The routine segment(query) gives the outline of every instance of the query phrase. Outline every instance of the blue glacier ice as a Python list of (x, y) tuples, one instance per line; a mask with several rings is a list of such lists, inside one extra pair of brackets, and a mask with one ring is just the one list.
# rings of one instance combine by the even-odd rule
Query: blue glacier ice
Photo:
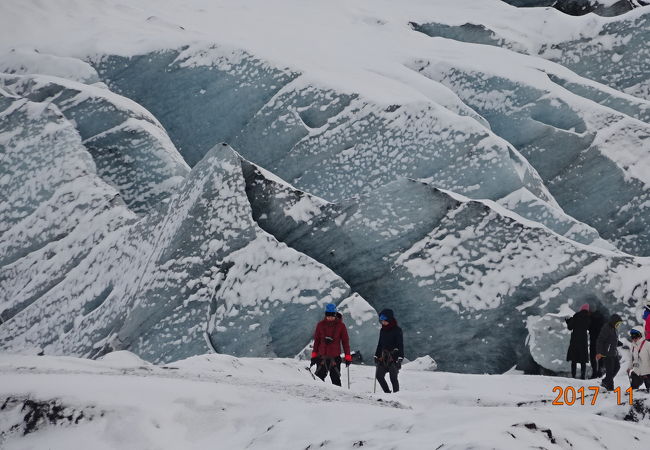
[(107, 182), (115, 186), (128, 206), (137, 213), (148, 212), (169, 195), (188, 173), (189, 167), (179, 156), (173, 144), (160, 124), (148, 111), (128, 99), (118, 96), (102, 86), (89, 85), (56, 77), (39, 75), (0, 75), (0, 84), (5, 90), (29, 100), (45, 104), (52, 103), (76, 128), (86, 149), (92, 156), (99, 175)]
[(586, 298), (595, 298), (600, 306), (619, 310), (629, 323), (634, 323), (634, 310), (625, 306), (630, 295), (646, 281), (647, 261), (575, 242), (507, 210), (494, 202), (472, 200), (419, 181), (405, 179), (388, 184), (371, 193), (337, 203), (331, 203), (305, 193), (278, 179), (259, 167), (243, 161), (248, 195), (256, 222), (279, 240), (327, 265), (377, 310), (391, 307), (404, 328), (407, 357), (411, 359), (427, 354), (432, 356), (444, 370), (468, 372), (500, 372), (517, 365), (533, 372), (538, 365), (560, 372), (556, 366), (545, 367), (547, 361), (534, 355), (525, 341), (531, 329), (527, 320), (583, 303)]
[[(650, 51), (647, 44), (650, 33), (650, 14), (647, 8), (642, 8), (630, 14), (622, 16), (616, 20), (593, 20), (583, 27), (577, 37), (539, 44), (533, 44), (522, 34), (508, 32), (490, 23), (478, 23), (471, 21), (461, 24), (450, 24), (437, 21), (434, 17), (429, 21), (410, 22), (411, 28), (432, 37), (440, 37), (464, 42), (503, 47), (513, 51), (538, 56), (561, 64), (588, 79), (597, 81), (620, 91), (650, 101), (650, 83), (647, 74), (650, 69)], [(612, 93), (598, 93), (598, 97), (603, 98)], [(548, 20), (552, 20), (554, 15), (548, 14)], [(601, 89), (590, 89), (595, 92)]]
[[(239, 159), (232, 150), (223, 145), (210, 152), (185, 178), (173, 193), (142, 218), (129, 209), (114, 186), (104, 180), (76, 127), (53, 102), (35, 102), (2, 90), (0, 144), (3, 195), (1, 220), (0, 277), (1, 308), (0, 348), (9, 352), (38, 346), (48, 354), (69, 354), (97, 357), (111, 350), (128, 349), (151, 361), (168, 361), (209, 351), (255, 356), (294, 356), (310, 339), (309, 327), (286, 327), (292, 323), (316, 324), (325, 302), (339, 303), (351, 295), (348, 285), (324, 266), (278, 242), (253, 223)], [(151, 152), (162, 167), (167, 154)], [(122, 159), (114, 158), (117, 167)]]
[(83, 146), (76, 130), (53, 104), (35, 103), (23, 98), (13, 96), (0, 88), (0, 259), (0, 316), (5, 326), (23, 310), (31, 310), (36, 318), (40, 315), (38, 300), (49, 295), (92, 252), (93, 248), (108, 238), (116, 231), (134, 222), (137, 216), (126, 207), (117, 190), (104, 182), (97, 175), (93, 160)]
[[(433, 103), (393, 105), (384, 107), (353, 94), (312, 86), (300, 74), (276, 68), (246, 53), (228, 52), (216, 46), (206, 49), (187, 48), (181, 52), (161, 52), (129, 58), (110, 56), (97, 59), (93, 63), (102, 77), (111, 88), (145, 105), (161, 119), (186, 160), (191, 163), (202, 155), (196, 150), (210, 147), (214, 141), (227, 140), (246, 158), (270, 170), (299, 188), (330, 200), (339, 200), (375, 189), (401, 176), (421, 179), (474, 198), (508, 198), (508, 204), (529, 219), (542, 222), (550, 228), (584, 243), (598, 243), (610, 248), (595, 230), (567, 216), (547, 190), (536, 171), (517, 151), (492, 133), (489, 122), (459, 101), (450, 100), (442, 108)], [(523, 189), (538, 199), (535, 208), (515, 205), (511, 194)], [(182, 84), (192, 94), (180, 96), (173, 88)], [(150, 90), (155, 78), (158, 90)]]
[[(569, 16), (551, 8), (517, 9), (500, 2), (417, 2), (395, 6), (394, 2), (359, 2), (340, 10), (333, 3), (301, 4), (302, 22), (277, 13), (270, 29), (264, 1), (249, 10), (224, 2), (199, 11), (151, 2), (149, 11), (107, 3), (99, 13), (81, 4), (70, 14), (35, 0), (11, 1), (0, 7), (0, 259), (0, 350), (14, 352), (36, 347), (47, 353), (99, 357), (111, 351), (128, 350), (147, 360), (162, 362), (213, 351), (241, 356), (303, 356), (327, 301), (340, 305), (354, 347), (368, 359), (377, 340), (376, 310), (391, 306), (405, 331), (407, 358), (433, 357), (442, 370), (500, 373), (515, 365), (529, 372), (566, 372), (564, 317), (582, 303), (622, 314), (626, 327), (635, 324), (647, 290), (650, 247), (650, 97), (648, 93), (648, 8), (638, 8), (618, 17)], [(590, 1), (588, 7), (602, 15), (639, 2)], [(285, 34), (306, 28), (328, 45), (319, 47)], [(588, 1), (553, 1), (558, 10)], [(286, 2), (278, 2), (272, 11), (298, 11)], [(257, 23), (253, 34), (235, 19)], [(85, 16), (92, 27), (74, 21)]]
[(646, 100), (650, 100), (650, 81), (647, 75), (650, 68), (650, 50), (647, 45), (650, 35), (650, 14), (648, 6), (627, 15), (622, 16), (620, 20), (602, 23), (590, 30), (588, 34), (577, 39), (551, 44), (541, 49), (540, 55), (563, 65), (587, 78), (595, 80), (624, 92)]
[[(232, 54), (216, 46), (205, 56), (206, 50), (190, 48), (183, 51), (165, 51), (129, 58), (105, 56), (93, 62), (101, 78), (113, 90), (142, 104), (160, 120), (183, 156), (191, 165), (216, 142), (227, 141), (246, 158), (265, 167), (299, 188), (331, 200), (338, 200), (376, 188), (401, 176), (416, 178), (434, 177), (440, 186), (474, 196), (498, 198), (523, 186), (546, 201), (551, 199), (533, 169), (507, 144), (493, 135), (477, 115), (458, 101), (442, 106), (432, 103), (381, 106), (351, 93), (313, 86), (298, 73), (275, 67), (245, 52)], [(184, 86), (183, 94), (179, 95), (178, 86)]]
[[(482, 61), (461, 61), (451, 64), (437, 60), (416, 61), (413, 67), (421, 73), (443, 83), (459, 94), (461, 98), (490, 123), (492, 130), (512, 144), (536, 170), (555, 199), (568, 215), (595, 228), (599, 234), (622, 250), (634, 254), (647, 255), (650, 251), (648, 196), (648, 150), (650, 146), (650, 123), (646, 122), (650, 104), (644, 101), (621, 98), (617, 106), (623, 111), (628, 106), (633, 116), (558, 88), (551, 77), (525, 81), (519, 75), (516, 79), (508, 78), (507, 70), (495, 70), (487, 65), (488, 57)], [(509, 51), (486, 46), (485, 54), (498, 58)], [(541, 65), (540, 70), (564, 72), (554, 66)], [(612, 94), (612, 103), (618, 99)], [(505, 100), (495, 102), (495, 97)], [(520, 56), (525, 61), (530, 57)]]

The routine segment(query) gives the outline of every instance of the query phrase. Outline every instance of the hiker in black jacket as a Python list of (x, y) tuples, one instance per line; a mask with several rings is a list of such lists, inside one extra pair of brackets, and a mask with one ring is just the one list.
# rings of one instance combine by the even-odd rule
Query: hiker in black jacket
[(385, 393), (390, 393), (385, 377), (386, 373), (390, 373), (390, 379), (394, 393), (399, 391), (398, 373), (401, 368), (401, 364), (404, 356), (403, 339), (402, 331), (394, 317), (394, 312), (390, 309), (383, 309), (379, 315), (379, 320), (382, 325), (380, 332), (378, 345), (375, 354), (376, 374), (376, 378)]
[(568, 329), (572, 330), (566, 359), (571, 362), (571, 369), (572, 377), (576, 379), (576, 374), (577, 364), (579, 363), (581, 367), (581, 378), (585, 380), (586, 374), (586, 364), (589, 359), (588, 338), (588, 331), (590, 324), (589, 304), (586, 303), (581, 306), (580, 310), (570, 318), (566, 319)]
[(618, 341), (617, 329), (622, 323), (621, 317), (617, 314), (612, 314), (608, 322), (603, 327), (600, 332), (597, 342), (597, 349), (596, 360), (604, 359), (605, 365), (606, 375), (601, 384), (604, 387), (608, 390), (614, 390), (614, 378), (620, 368), (619, 358), (617, 349)]

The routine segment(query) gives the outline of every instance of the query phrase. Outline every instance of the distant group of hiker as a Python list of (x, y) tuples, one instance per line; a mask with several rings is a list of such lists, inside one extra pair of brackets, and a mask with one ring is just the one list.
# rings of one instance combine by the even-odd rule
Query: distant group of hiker
[[(341, 315), (334, 304), (330, 303), (325, 306), (325, 318), (318, 323), (314, 334), (314, 344), (311, 356), (311, 367), (316, 366), (315, 375), (324, 381), (328, 373), (334, 385), (341, 386), (341, 367), (342, 361), (348, 368), (352, 360), (348, 332)], [(403, 335), (391, 309), (383, 309), (378, 316), (381, 327), (379, 338), (374, 358), (376, 368), (375, 377), (386, 394), (391, 392), (385, 378), (386, 374), (389, 374), (393, 392), (399, 392), (398, 374), (404, 357)], [(339, 357), (343, 349), (344, 358)]]
[[(614, 378), (620, 370), (620, 356), (618, 352), (618, 347), (624, 345), (619, 341), (618, 330), (623, 321), (619, 314), (613, 313), (607, 321), (599, 310), (592, 310), (588, 302), (581, 306), (579, 311), (569, 318), (565, 319), (568, 329), (572, 331), (566, 359), (571, 362), (571, 376), (576, 379), (577, 365), (580, 364), (581, 374), (580, 378), (585, 379), (586, 375), (586, 363), (590, 362), (592, 370), (590, 378), (601, 378), (604, 369), (605, 375), (600, 385), (608, 390), (614, 390)], [(627, 371), (632, 389), (638, 389), (642, 384), (650, 391), (650, 334), (650, 298), (645, 302), (643, 315), (644, 325), (632, 327), (629, 331), (629, 335), (631, 343), (631, 361)]]
[[(623, 321), (619, 314), (613, 313), (607, 320), (600, 310), (593, 310), (588, 303), (584, 303), (572, 317), (565, 319), (568, 328), (571, 332), (570, 342), (566, 359), (571, 362), (571, 376), (576, 379), (578, 365), (580, 365), (580, 378), (586, 379), (587, 362), (591, 365), (591, 379), (599, 378), (605, 375), (600, 385), (608, 390), (614, 390), (614, 378), (620, 370), (620, 358), (618, 347), (624, 345), (619, 341), (618, 330)], [(344, 361), (347, 368), (352, 362), (348, 332), (341, 315), (334, 304), (330, 303), (325, 306), (325, 317), (316, 325), (310, 368), (316, 365), (315, 376), (324, 381), (328, 374), (334, 385), (341, 386), (341, 365)], [(399, 391), (398, 376), (404, 356), (403, 335), (391, 309), (383, 309), (378, 316), (381, 328), (374, 358), (376, 379), (385, 393), (391, 392), (385, 377), (389, 375), (393, 393)], [(627, 370), (632, 388), (637, 389), (644, 385), (650, 391), (650, 317), (650, 298), (645, 302), (643, 315), (644, 325), (632, 327), (629, 331), (631, 346), (631, 361)], [(342, 349), (345, 358), (340, 357)]]

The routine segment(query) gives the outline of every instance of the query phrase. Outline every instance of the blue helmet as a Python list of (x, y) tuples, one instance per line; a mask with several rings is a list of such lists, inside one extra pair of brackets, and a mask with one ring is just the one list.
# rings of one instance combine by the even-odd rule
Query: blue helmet
[(629, 332), (630, 336), (634, 339), (639, 338), (643, 336), (643, 332), (641, 328), (639, 327), (633, 327)]
[(382, 321), (389, 321), (389, 322), (394, 319), (394, 314), (392, 310), (393, 309), (383, 309), (379, 314), (379, 320)]
[(325, 308), (325, 312), (328, 313), (335, 313), (337, 312), (337, 308), (335, 304), (331, 303), (328, 303)]

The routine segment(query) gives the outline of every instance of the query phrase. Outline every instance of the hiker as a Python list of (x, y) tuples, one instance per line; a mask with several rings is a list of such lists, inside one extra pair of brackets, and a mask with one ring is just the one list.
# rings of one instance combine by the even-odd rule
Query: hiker
[(390, 309), (383, 309), (379, 315), (379, 321), (382, 326), (380, 332), (377, 348), (374, 356), (376, 367), (376, 378), (385, 393), (391, 392), (385, 379), (386, 372), (389, 376), (394, 393), (399, 391), (398, 373), (401, 368), (401, 364), (404, 356), (403, 339), (402, 331), (394, 317), (394, 312)]
[(572, 331), (571, 334), (569, 347), (567, 353), (566, 360), (571, 362), (571, 369), (572, 377), (576, 379), (576, 372), (578, 362), (581, 368), (581, 378), (585, 380), (586, 374), (586, 365), (589, 360), (588, 337), (588, 332), (591, 320), (590, 318), (589, 305), (590, 304), (586, 303), (581, 306), (581, 309), (570, 318), (565, 319), (568, 329)]
[(650, 298), (647, 298), (645, 302), (645, 308), (643, 308), (643, 320), (645, 320), (645, 336), (646, 340), (650, 341)]
[(591, 368), (591, 374), (590, 379), (601, 378), (604, 367), (599, 360), (596, 360), (596, 345), (599, 333), (605, 323), (605, 316), (598, 310), (591, 311), (590, 317), (589, 334), (589, 352)]
[(314, 374), (324, 381), (329, 371), (330, 379), (334, 385), (341, 386), (341, 374), (340, 370), (342, 361), (340, 355), (342, 346), (345, 356), (345, 363), (348, 367), (352, 359), (350, 352), (349, 339), (347, 329), (345, 325), (341, 319), (337, 317), (337, 312), (336, 305), (329, 303), (325, 309), (325, 318), (317, 324), (314, 336), (314, 345), (311, 356), (311, 366), (318, 365)]
[(622, 323), (621, 317), (617, 314), (612, 314), (608, 322), (603, 327), (600, 332), (597, 342), (597, 349), (596, 360), (604, 359), (605, 369), (606, 374), (604, 379), (602, 380), (601, 385), (608, 390), (614, 390), (614, 378), (620, 368), (619, 356), (617, 351), (618, 341), (617, 329)]
[(650, 392), (650, 343), (644, 339), (644, 331), (642, 327), (635, 327), (630, 330), (630, 338), (632, 342), (631, 352), (633, 356), (627, 371), (632, 389), (638, 389), (643, 383)]

